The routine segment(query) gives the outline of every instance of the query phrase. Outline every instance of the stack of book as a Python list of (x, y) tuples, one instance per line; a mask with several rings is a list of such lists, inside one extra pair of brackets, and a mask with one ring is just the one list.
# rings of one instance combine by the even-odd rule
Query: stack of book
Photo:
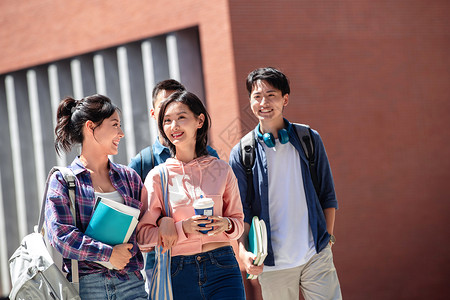
[[(97, 197), (95, 209), (87, 228), (85, 234), (99, 241), (112, 246), (120, 244), (127, 243), (130, 237), (137, 226), (140, 210), (106, 198), (101, 197)], [(114, 268), (110, 262), (98, 261), (96, 262), (110, 269)]]
[[(257, 216), (253, 216), (251, 227), (249, 233), (249, 249), (256, 257), (254, 260), (254, 265), (262, 265), (267, 255), (267, 231), (266, 226), (264, 221), (259, 219)], [(258, 275), (247, 274), (247, 279), (256, 279)]]

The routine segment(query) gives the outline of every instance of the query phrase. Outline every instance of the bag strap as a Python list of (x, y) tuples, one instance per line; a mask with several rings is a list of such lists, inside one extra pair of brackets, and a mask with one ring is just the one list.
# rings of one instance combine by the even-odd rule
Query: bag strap
[(152, 163), (149, 169), (149, 172), (155, 165), (155, 161), (153, 153), (153, 146), (150, 146), (150, 155)]
[[(143, 182), (145, 179), (148, 173), (155, 165), (155, 161), (153, 153), (152, 145), (150, 145), (150, 146), (146, 148), (139, 152), (141, 165), (140, 167), (141, 171), (139, 175), (141, 176)], [(151, 160), (146, 160), (147, 156), (150, 156)], [(151, 161), (151, 164), (149, 164), (149, 161)]]
[(164, 203), (166, 216), (170, 217), (171, 216), (170, 207), (168, 199), (168, 171), (166, 166), (165, 165), (161, 165), (161, 166), (159, 169), (159, 170), (161, 181), (162, 194), (164, 199)]
[(253, 194), (253, 177), (252, 170), (255, 158), (255, 136), (254, 129), (248, 133), (240, 140), (241, 156), (241, 162), (245, 169), (246, 174), (247, 178), (247, 199), (251, 199)]
[[(312, 180), (317, 196), (319, 196), (320, 191), (320, 187), (318, 179), (317, 168), (315, 160), (314, 141), (310, 126), (305, 124), (301, 124), (293, 123), (295, 132), (299, 139), (307, 159)], [(255, 138), (254, 129), (248, 133), (240, 140), (241, 158), (241, 162), (245, 169), (247, 177), (247, 199), (251, 199), (253, 191), (253, 178), (252, 169), (255, 158)]]
[(66, 167), (60, 167), (57, 169), (59, 169), (68, 185), (69, 194), (70, 202), (70, 209), (73, 217), (74, 217), (75, 223), (76, 225), (76, 221), (75, 200), (75, 186), (76, 188), (75, 181), (75, 176), (72, 171), (72, 170)]
[[(75, 190), (76, 186), (75, 181), (75, 176), (72, 171), (72, 170), (66, 167), (60, 167), (59, 169), (62, 174), (68, 185), (69, 194), (70, 202), (70, 207), (71, 213), (74, 219), (76, 228), (77, 226), (77, 222), (75, 206)], [(78, 260), (71, 259), (72, 282), (77, 284), (79, 283), (79, 279)]]
[(308, 161), (309, 166), (309, 170), (311, 175), (312, 180), (317, 196), (319, 196), (320, 191), (320, 187), (318, 179), (317, 168), (315, 160), (314, 142), (310, 126), (305, 124), (300, 124), (294, 123), (294, 129), (300, 141), (305, 154)]
[[(64, 167), (54, 166), (50, 171), (47, 177), (45, 189), (43, 197), (37, 230), (39, 234), (42, 230), (45, 217), (45, 208), (46, 198), (50, 182), (50, 179), (54, 172), (60, 171), (64, 179), (68, 186), (69, 195), (70, 201), (70, 209), (76, 228), (77, 226), (77, 222), (75, 206), (75, 176), (70, 168)], [(78, 261), (71, 259), (72, 278), (72, 282), (78, 284), (79, 280)]]
[[(148, 299), (162, 299), (173, 300), (172, 286), (171, 277), (171, 249), (170, 249), (163, 253), (163, 246), (155, 246), (155, 264), (153, 268), (152, 275), (150, 282), (149, 294), (150, 298)], [(164, 205), (167, 217), (171, 215), (170, 211), (170, 207), (168, 199), (168, 169), (163, 163), (158, 169), (160, 175), (161, 181), (162, 194), (164, 199)]]
[(45, 218), (45, 206), (46, 198), (50, 182), (51, 177), (55, 171), (60, 171), (64, 179), (68, 185), (70, 202), (70, 209), (72, 216), (75, 216), (75, 223), (76, 223), (75, 200), (75, 176), (71, 170), (67, 167), (63, 167), (55, 166), (50, 171), (47, 177), (45, 188), (43, 195), (43, 199), (41, 205), (41, 209), (37, 228), (37, 232), (42, 232), (43, 225)]

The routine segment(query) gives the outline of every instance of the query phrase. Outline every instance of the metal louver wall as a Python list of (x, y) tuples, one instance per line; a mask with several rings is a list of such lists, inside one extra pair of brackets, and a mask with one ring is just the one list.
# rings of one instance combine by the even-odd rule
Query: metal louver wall
[(8, 74), (0, 74), (0, 175), (0, 296), (7, 296), (10, 288), (8, 259), (18, 246), (22, 237), (31, 232), (37, 220), (47, 173), (53, 165), (68, 165), (78, 153), (77, 149), (59, 158), (54, 149), (54, 130), (56, 119), (56, 109), (60, 100), (67, 96), (72, 96), (76, 99), (96, 93), (107, 95), (122, 110), (122, 121), (125, 137), (119, 145), (119, 154), (111, 158), (116, 162), (127, 165), (137, 152), (151, 143), (156, 137), (156, 123), (150, 119), (151, 93), (155, 83), (170, 78), (178, 80), (204, 100), (204, 91), (200, 47), (198, 29), (194, 27), (128, 44), (102, 50)]

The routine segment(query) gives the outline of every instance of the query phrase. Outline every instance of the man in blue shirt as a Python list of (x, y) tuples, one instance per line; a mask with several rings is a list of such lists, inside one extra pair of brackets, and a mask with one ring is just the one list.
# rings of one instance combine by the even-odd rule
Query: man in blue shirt
[[(251, 108), (259, 123), (255, 129), (255, 162), (252, 169), (253, 189), (247, 198), (247, 175), (241, 159), (241, 148), (239, 143), (231, 150), (230, 163), (237, 177), (245, 216), (245, 230), (239, 241), (239, 256), (249, 274), (258, 275), (264, 299), (299, 299), (300, 289), (306, 300), (315, 299), (342, 299), (340, 287), (332, 255), (331, 247), (335, 240), (333, 233), (337, 203), (331, 171), (323, 143), (317, 131), (311, 129), (319, 187), (317, 193), (314, 187), (307, 159), (302, 147), (294, 125), (283, 117), (283, 112), (289, 101), (290, 88), (288, 79), (282, 72), (273, 68), (259, 68), (250, 73), (247, 78), (247, 88), (249, 95)], [(257, 216), (266, 223), (268, 240), (268, 254), (262, 266), (252, 265), (256, 255), (248, 251), (248, 234), (253, 216)]]
[[(169, 148), (165, 146), (162, 138), (158, 136), (153, 144), (141, 150), (130, 162), (129, 167), (133, 168), (139, 175), (144, 183), (144, 181), (149, 171), (156, 166), (165, 162), (171, 155)], [(152, 101), (153, 107), (150, 111), (152, 117), (157, 121), (162, 101), (168, 98), (173, 93), (177, 91), (186, 91), (185, 87), (179, 82), (173, 79), (169, 79), (157, 83), (152, 92)], [(151, 275), (155, 259), (154, 257), (155, 253), (152, 251), (147, 254), (146, 264), (145, 267), (147, 278), (151, 278)], [(207, 149), (210, 155), (219, 158), (217, 152), (208, 145)]]

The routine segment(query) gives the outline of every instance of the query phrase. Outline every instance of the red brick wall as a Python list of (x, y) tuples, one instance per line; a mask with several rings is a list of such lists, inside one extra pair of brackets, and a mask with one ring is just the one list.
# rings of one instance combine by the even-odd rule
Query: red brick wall
[(0, 1), (0, 74), (117, 45), (197, 25), (199, 27), (206, 95), (206, 99), (211, 115), (215, 116), (212, 128), (212, 143), (222, 157), (227, 157), (229, 150), (222, 140), (216, 137), (224, 131), (229, 122), (229, 115), (238, 116), (238, 106), (232, 43), (227, 0), (204, 1), (194, 0), (137, 0), (126, 2), (118, 0), (101, 0), (85, 2), (81, 1), (66, 1), (44, 0), (37, 1), (13, 0)]
[[(247, 1), (231, 1), (230, 10), (240, 107), (245, 108), (248, 102), (244, 81), (249, 71), (257, 67), (272, 65), (281, 69), (290, 77), (292, 91), (286, 115), (290, 120), (309, 124), (320, 132), (325, 144), (332, 167), (339, 203), (335, 231), (338, 243), (333, 248), (344, 299), (446, 299), (447, 278), (450, 278), (449, 227), (446, 222), (450, 207), (445, 187), (450, 177), (449, 115), (450, 111), (450, 46), (449, 25), (450, 1), (269, 1), (251, 0)], [(243, 114), (244, 127), (256, 122)]]
[[(445, 218), (450, 209), (444, 186), (450, 178), (449, 139), (450, 87), (449, 28), (450, 2), (444, 0), (424, 1), (317, 1), (217, 0), (213, 1), (183, 0), (89, 1), (89, 5), (80, 1), (24, 1), (2, 0), (0, 6), (0, 73), (7, 72), (132, 41), (194, 25), (199, 25), (207, 104), (213, 120), (212, 142), (224, 159), (241, 134), (256, 123), (247, 109), (247, 95), (244, 84), (247, 73), (257, 67), (270, 65), (282, 69), (290, 78), (292, 91), (286, 115), (290, 120), (309, 124), (322, 134), (330, 159), (340, 204), (335, 227), (337, 242), (334, 248), (335, 260), (345, 299), (444, 299), (450, 271), (449, 241), (450, 231)], [(253, 282), (255, 290), (248, 298), (259, 299), (258, 285)]]

